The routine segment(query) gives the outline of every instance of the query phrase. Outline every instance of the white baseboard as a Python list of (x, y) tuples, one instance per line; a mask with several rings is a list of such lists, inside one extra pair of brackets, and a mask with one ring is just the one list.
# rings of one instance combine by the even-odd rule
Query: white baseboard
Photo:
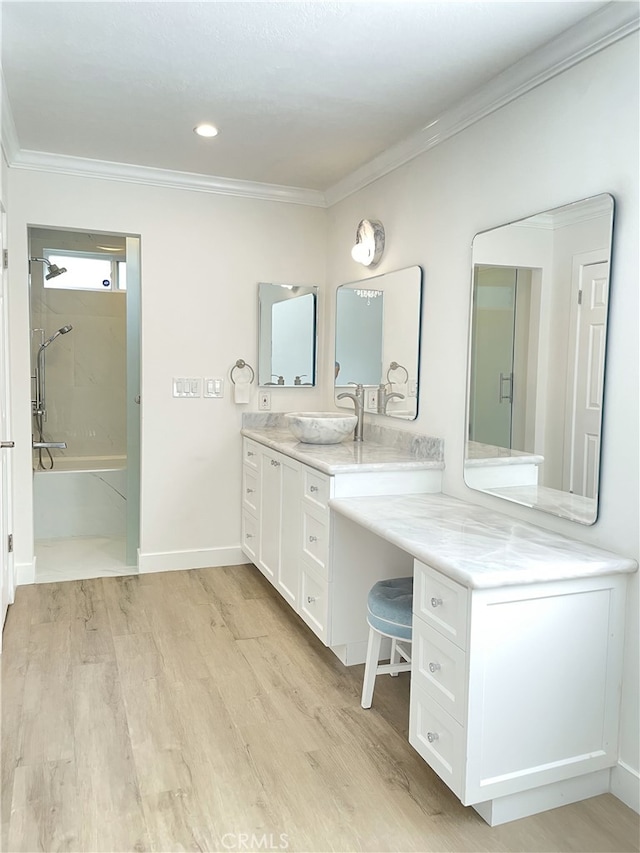
[(233, 548), (219, 548), (149, 553), (139, 553), (139, 570), (141, 574), (146, 573), (183, 570), (198, 568), (218, 567), (232, 565), (240, 565), (246, 563), (247, 559), (238, 546)]
[(610, 791), (615, 796), (636, 812), (640, 814), (640, 773), (622, 761), (618, 761), (618, 764), (611, 769), (611, 774)]
[(498, 825), (596, 796), (608, 792), (610, 783), (610, 770), (606, 768), (598, 771), (498, 798), (472, 806), (490, 826)]
[(36, 559), (34, 555), (33, 561), (29, 563), (16, 563), (15, 568), (16, 586), (34, 584), (36, 575)]

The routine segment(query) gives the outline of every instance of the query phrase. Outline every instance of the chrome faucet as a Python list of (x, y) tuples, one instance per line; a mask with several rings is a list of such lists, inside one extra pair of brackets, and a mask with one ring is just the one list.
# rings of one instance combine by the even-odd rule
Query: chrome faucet
[(337, 395), (337, 399), (349, 398), (354, 401), (354, 411), (357, 417), (357, 422), (354, 433), (354, 441), (363, 441), (364, 401), (364, 384), (356, 384), (355, 393), (344, 392)]
[(387, 414), (387, 407), (389, 400), (394, 398), (405, 399), (405, 395), (398, 392), (392, 392), (388, 393), (386, 390), (386, 384), (382, 383), (378, 387), (377, 402), (377, 414)]

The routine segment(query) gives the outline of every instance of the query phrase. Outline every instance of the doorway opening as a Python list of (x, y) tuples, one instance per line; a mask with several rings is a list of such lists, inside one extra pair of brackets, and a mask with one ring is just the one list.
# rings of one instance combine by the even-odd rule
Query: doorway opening
[(139, 236), (30, 226), (28, 231), (29, 243), (31, 346), (31, 395), (33, 454), (34, 534), (37, 583), (137, 572), (139, 536), (140, 455), (140, 244)]

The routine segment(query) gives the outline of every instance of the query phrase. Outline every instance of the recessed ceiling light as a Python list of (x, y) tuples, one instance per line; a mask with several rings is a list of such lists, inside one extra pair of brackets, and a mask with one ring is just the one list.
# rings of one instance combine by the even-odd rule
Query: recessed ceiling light
[(209, 138), (214, 137), (218, 134), (217, 128), (211, 124), (204, 123), (197, 125), (194, 129), (195, 133), (200, 136)]

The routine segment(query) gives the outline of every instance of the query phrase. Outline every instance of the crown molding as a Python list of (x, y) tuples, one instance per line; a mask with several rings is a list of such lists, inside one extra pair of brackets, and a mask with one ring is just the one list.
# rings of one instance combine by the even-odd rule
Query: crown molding
[(542, 230), (554, 230), (571, 225), (579, 224), (599, 218), (606, 215), (610, 216), (613, 208), (613, 198), (607, 194), (603, 194), (602, 197), (575, 202), (555, 212), (550, 211), (534, 215), (511, 223), (514, 227), (536, 228)]
[(0, 127), (0, 143), (8, 164), (12, 163), (20, 148), (17, 132), (3, 75), (0, 68), (1, 102)]
[(453, 136), (521, 96), (619, 40), (638, 30), (640, 22), (637, 3), (613, 1), (536, 51), (528, 55), (432, 121), (419, 131), (390, 148), (323, 192), (316, 190), (241, 180), (21, 149), (3, 78), (2, 87), (1, 143), (9, 166), (13, 168), (101, 179), (319, 207), (330, 207)]
[(538, 50), (528, 55), (495, 77), (474, 93), (443, 113), (416, 133), (390, 148), (326, 190), (325, 195), (328, 208), (439, 144), (521, 96), (623, 38), (638, 30), (640, 21), (637, 2), (612, 2), (572, 27)]
[(202, 192), (271, 201), (276, 201), (310, 206), (325, 207), (324, 193), (315, 190), (240, 180), (150, 167), (20, 149), (9, 162), (11, 168), (126, 182), (153, 186)]

